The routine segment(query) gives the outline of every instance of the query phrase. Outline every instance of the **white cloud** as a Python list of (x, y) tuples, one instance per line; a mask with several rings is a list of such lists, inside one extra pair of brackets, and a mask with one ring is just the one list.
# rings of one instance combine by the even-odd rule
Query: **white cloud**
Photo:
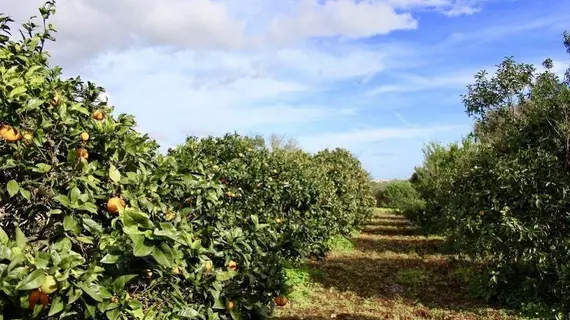
[(408, 13), (397, 13), (391, 5), (382, 2), (343, 0), (327, 1), (323, 4), (316, 0), (300, 0), (299, 5), (294, 15), (278, 15), (271, 23), (267, 38), (287, 41), (307, 37), (319, 37), (342, 36), (352, 38), (368, 37), (374, 35), (385, 34), (395, 30), (416, 29), (417, 21)]
[[(103, 52), (127, 49), (134, 46), (167, 46), (197, 50), (219, 49), (224, 50), (263, 48), (270, 46), (297, 44), (311, 37), (341, 36), (355, 38), (388, 33), (395, 30), (412, 29), (418, 25), (409, 12), (398, 13), (389, 4), (375, 1), (332, 0), (322, 3), (318, 0), (284, 0), (277, 5), (271, 0), (246, 0), (237, 4), (230, 1), (196, 0), (101, 0), (97, 1), (79, 0), (58, 0), (56, 15), (51, 19), (58, 30), (58, 44), (52, 50), (57, 61), (69, 64), (94, 57)], [(38, 14), (37, 9), (43, 2), (39, 0), (5, 0), (2, 10), (12, 15), (21, 23), (30, 16)]]
[(471, 69), (467, 71), (461, 71), (456, 73), (431, 76), (422, 76), (415, 74), (401, 74), (397, 77), (405, 81), (399, 81), (394, 84), (390, 84), (380, 85), (366, 93), (372, 96), (387, 93), (399, 93), (419, 91), (440, 88), (463, 89), (469, 84), (475, 82), (473, 77), (480, 69)]
[(325, 148), (331, 148), (337, 146), (342, 146), (348, 148), (356, 148), (363, 145), (384, 140), (424, 138), (439, 132), (458, 130), (464, 130), (470, 126), (462, 125), (441, 125), (439, 126), (408, 127), (378, 128), (364, 129), (346, 132), (333, 132), (320, 134), (312, 136), (307, 136), (299, 138), (301, 145), (305, 148), (313, 151)]

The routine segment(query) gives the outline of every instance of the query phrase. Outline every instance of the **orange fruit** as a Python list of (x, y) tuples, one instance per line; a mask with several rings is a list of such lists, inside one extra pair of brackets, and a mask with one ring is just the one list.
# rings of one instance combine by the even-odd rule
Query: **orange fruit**
[(49, 303), (49, 296), (45, 293), (44, 292), (40, 292), (39, 298), (40, 302), (42, 305), (42, 309), (46, 307)]
[(82, 141), (88, 141), (90, 137), (88, 133), (86, 132), (82, 132), (80, 135), (81, 142)]
[(126, 204), (124, 200), (118, 197), (112, 197), (114, 198), (110, 198), (107, 203), (107, 211), (113, 214), (118, 214), (119, 210), (119, 206), (123, 208), (125, 208)]
[(276, 218), (275, 221), (277, 224), (281, 224), (282, 223), (282, 219), (278, 218)]
[(78, 150), (77, 148), (77, 158), (79, 159), (83, 159), (87, 160), (89, 158), (89, 154), (87, 150), (83, 148), (79, 148)]
[(232, 262), (231, 260), (228, 264), (228, 268), (232, 270), (236, 270), (237, 268), (237, 264), (236, 262), (232, 260)]
[(226, 304), (226, 308), (229, 310), (230, 310), (234, 309), (235, 305), (236, 304), (232, 301), (228, 301)]
[(56, 281), (53, 276), (47, 275), (49, 276), (46, 276), (44, 281), (40, 288), (41, 292), (42, 292), (49, 295), (50, 294), (54, 293), (58, 289), (58, 285)]
[(56, 106), (59, 105), (59, 104), (61, 100), (60, 94), (56, 91), (54, 96), (50, 102), (50, 103), (52, 106)]
[(482, 216), (486, 213), (482, 210), (479, 212), (480, 216)]
[(277, 306), (283, 307), (284, 306), (288, 303), (288, 298), (284, 296), (278, 296), (274, 298), (274, 300)]
[(10, 143), (16, 142), (21, 139), (21, 135), (17, 130), (10, 126), (6, 125), (7, 126), (2, 126), (0, 129), (0, 136), (5, 140)]
[(98, 110), (94, 112), (93, 111), (92, 118), (98, 121), (100, 121), (104, 119), (104, 113)]
[(32, 290), (34, 291), (30, 292), (29, 299), (29, 308), (32, 309), (33, 309), (39, 300), (40, 298), (40, 291), (38, 290)]

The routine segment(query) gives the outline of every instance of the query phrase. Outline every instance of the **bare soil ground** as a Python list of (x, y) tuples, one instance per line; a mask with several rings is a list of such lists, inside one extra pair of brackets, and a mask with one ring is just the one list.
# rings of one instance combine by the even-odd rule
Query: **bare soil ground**
[(443, 253), (444, 238), (417, 235), (416, 229), (403, 217), (384, 210), (378, 210), (373, 218), (359, 235), (346, 243), (340, 242), (336, 249), (323, 261), (299, 270), (291, 271), (290, 277), (295, 287), (288, 305), (276, 311), (275, 319), (286, 320), (313, 319), (355, 319), (365, 320), (390, 319), (521, 319), (513, 312), (492, 307), (473, 297), (463, 280), (462, 273), (468, 266), (450, 258)]

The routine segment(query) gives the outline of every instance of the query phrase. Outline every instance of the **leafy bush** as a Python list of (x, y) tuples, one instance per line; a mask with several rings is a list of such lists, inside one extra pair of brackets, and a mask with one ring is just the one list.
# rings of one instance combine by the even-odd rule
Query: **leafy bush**
[[(417, 169), (412, 181), (426, 203), (425, 209), (415, 220), (436, 230), (445, 233), (458, 252), (464, 253), (484, 264), (488, 298), (499, 299), (519, 307), (541, 305), (551, 318), (556, 312), (570, 312), (570, 273), (567, 267), (570, 262), (568, 253), (570, 240), (567, 228), (570, 223), (569, 173), (570, 109), (570, 69), (564, 82), (551, 72), (552, 62), (547, 59), (543, 65), (546, 71), (538, 73), (532, 65), (515, 63), (510, 57), (500, 65), (495, 76), (489, 79), (484, 71), (475, 76), (476, 83), (468, 87), (469, 91), (464, 100), (467, 112), (477, 118), (473, 139), (466, 140), (463, 145), (454, 144), (448, 147), (434, 146), (430, 148), (423, 166)], [(570, 53), (570, 35), (565, 32), (565, 44)]]
[(406, 181), (394, 180), (387, 184), (383, 193), (383, 197), (385, 198), (385, 203), (384, 201), (386, 207), (396, 209), (401, 212), (406, 212), (414, 210), (417, 208), (419, 200), (419, 196), (416, 190), (413, 186), (410, 181)]
[(269, 151), (262, 139), (229, 135), (219, 138), (188, 138), (185, 144), (160, 155), (157, 142), (134, 130), (134, 117), (127, 115), (112, 116), (113, 108), (102, 99), (103, 88), (78, 78), (61, 80), (61, 68), (50, 68), (44, 45), (54, 31), (46, 21), (56, 11), (52, 0), (40, 9), (43, 24), (26, 23), (22, 41), (9, 40), (9, 17), (0, 16), (0, 148), (0, 297), (2, 312), (9, 319), (37, 318), (88, 319), (227, 319), (268, 317), (274, 305), (274, 297), (287, 293), (286, 268), (306, 258), (323, 256), (336, 236), (346, 234), (363, 223), (370, 213), (372, 204), (367, 176), (357, 159), (344, 150), (326, 151), (314, 156), (295, 149)]

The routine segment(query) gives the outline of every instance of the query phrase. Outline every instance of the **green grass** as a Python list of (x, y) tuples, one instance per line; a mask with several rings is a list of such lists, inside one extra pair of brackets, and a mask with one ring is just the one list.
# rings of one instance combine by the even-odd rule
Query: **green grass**
[(460, 320), (485, 319), (503, 320), (512, 319), (523, 319), (514, 312), (490, 306), (480, 299), (475, 298), (470, 289), (470, 281), (475, 274), (473, 268), (469, 263), (446, 256), (442, 249), (445, 239), (438, 237), (425, 237), (417, 234), (405, 218), (386, 209), (376, 209), (374, 216), (362, 232), (355, 232), (352, 239), (338, 237), (331, 241), (333, 250), (323, 262), (311, 263), (301, 268), (287, 270), (287, 279), (292, 291), (289, 295), (290, 302), (287, 306), (276, 311), (275, 317), (281, 320), (338, 319), (378, 320), (383, 319), (456, 319)]

